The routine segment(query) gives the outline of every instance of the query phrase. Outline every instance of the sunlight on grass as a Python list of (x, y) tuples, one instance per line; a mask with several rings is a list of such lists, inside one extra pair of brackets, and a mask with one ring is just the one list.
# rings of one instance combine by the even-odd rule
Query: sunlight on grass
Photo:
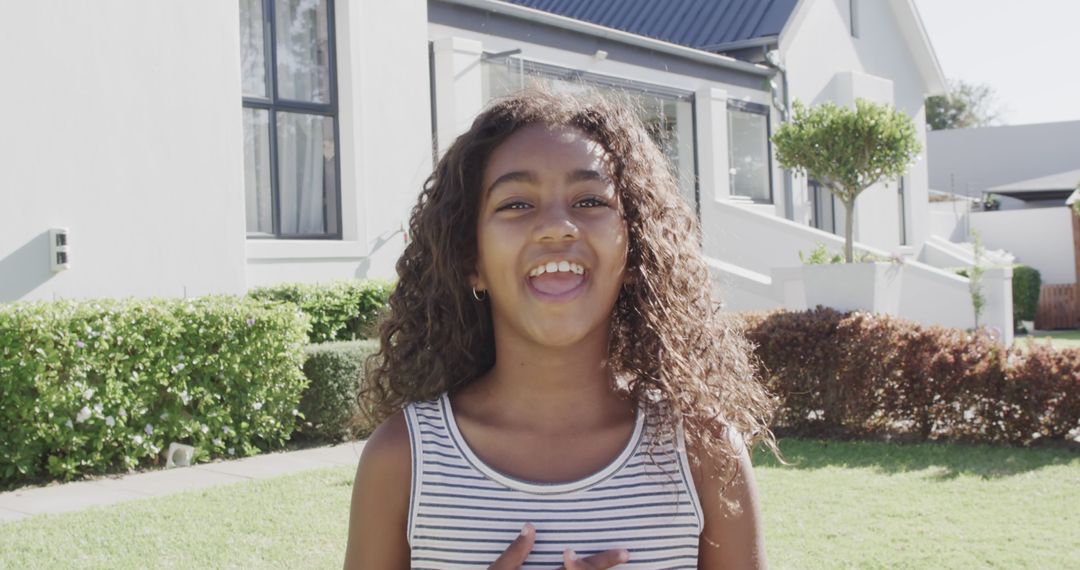
[(1027, 345), (1029, 339), (1036, 344), (1049, 344), (1058, 349), (1073, 348), (1080, 348), (1080, 331), (1076, 330), (1063, 330), (1059, 331), (1039, 331), (1032, 335), (1028, 335), (1016, 338), (1017, 345), (1023, 347)]
[[(784, 466), (762, 453), (755, 454), (770, 563), (773, 568), (1080, 568), (1080, 534), (1066, 530), (1080, 528), (1080, 454), (1071, 451), (952, 445), (902, 445), (866, 442), (832, 442), (786, 439), (780, 444), (791, 466)], [(0, 526), (0, 568), (340, 568), (344, 552), (353, 469), (341, 467), (134, 502), (76, 513), (40, 517)]]

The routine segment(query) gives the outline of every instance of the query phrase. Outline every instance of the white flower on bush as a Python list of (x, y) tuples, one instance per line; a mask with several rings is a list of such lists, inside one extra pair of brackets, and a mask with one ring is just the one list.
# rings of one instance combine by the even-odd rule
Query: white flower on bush
[(184, 370), (185, 366), (185, 364), (184, 363), (180, 363), (172, 367), (172, 371), (174, 374)]
[(136, 435), (132, 437), (135, 444), (140, 445), (143, 443), (143, 437), (140, 435)]
[(154, 431), (154, 427), (150, 424), (148, 422), (144, 428), (145, 433), (148, 435), (152, 435)]
[(100, 415), (103, 410), (103, 405), (100, 403), (96, 403), (93, 408), (94, 412), (95, 412)]
[(83, 423), (91, 417), (91, 411), (89, 407), (84, 406), (79, 412), (76, 417), (76, 423)]
[(88, 400), (92, 398), (95, 392), (94, 389), (90, 388), (83, 392), (83, 397)]
[(187, 405), (190, 401), (190, 396), (187, 390), (183, 390), (179, 395), (180, 398), (183, 404), (183, 405)]
[(110, 415), (105, 418), (105, 422), (108, 427), (114, 427), (115, 423), (115, 421), (114, 417)]
[(223, 444), (222, 440), (218, 438), (214, 438), (212, 441), (212, 443), (216, 446), (220, 446)]
[(126, 410), (122, 407), (118, 410), (118, 415), (121, 417), (125, 417), (128, 415), (127, 414)]
[(232, 447), (231, 447), (227, 449), (227, 453), (230, 455), (234, 455), (235, 453), (235, 449)]
[(73, 424), (70, 418), (65, 421), (65, 426), (70, 429), (74, 428), (73, 427)]
[(207, 434), (209, 430), (209, 427), (205, 424), (201, 424), (200, 429), (200, 430), (203, 434)]
[(225, 435), (226, 434), (230, 433), (230, 429), (228, 426), (224, 426), (222, 427), (222, 431)]
[(257, 411), (262, 409), (261, 408), (263, 407), (263, 403), (261, 402), (255, 402), (253, 405), (253, 409)]
[(169, 415), (167, 412), (164, 412), (159, 416), (162, 421), (164, 421), (168, 419)]

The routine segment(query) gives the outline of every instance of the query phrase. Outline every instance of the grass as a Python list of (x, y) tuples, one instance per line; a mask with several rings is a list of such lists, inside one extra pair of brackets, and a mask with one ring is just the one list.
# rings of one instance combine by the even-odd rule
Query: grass
[[(791, 466), (783, 466), (761, 453), (755, 456), (770, 561), (772, 568), (1080, 568), (1080, 510), (1080, 454), (1065, 450), (928, 444), (918, 445), (785, 439), (780, 444)], [(0, 526), (0, 568), (341, 568), (346, 537), (353, 468), (334, 468), (67, 514), (44, 516)]]
[(1056, 331), (1038, 331), (1032, 335), (1023, 336), (1016, 339), (1020, 346), (1025, 346), (1029, 339), (1036, 344), (1049, 344), (1057, 349), (1074, 348), (1080, 348), (1080, 330), (1060, 330)]

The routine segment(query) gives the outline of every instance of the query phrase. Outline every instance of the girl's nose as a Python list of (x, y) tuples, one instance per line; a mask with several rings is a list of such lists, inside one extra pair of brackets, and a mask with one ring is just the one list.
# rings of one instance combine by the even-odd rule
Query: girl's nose
[(534, 237), (539, 241), (552, 241), (575, 240), (580, 237), (580, 230), (568, 209), (561, 206), (553, 206), (545, 209), (534, 230)]

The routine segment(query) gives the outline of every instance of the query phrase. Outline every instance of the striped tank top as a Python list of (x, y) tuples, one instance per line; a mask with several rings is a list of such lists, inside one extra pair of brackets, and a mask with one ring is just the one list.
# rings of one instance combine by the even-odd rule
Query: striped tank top
[(696, 569), (699, 539), (703, 526), (702, 512), (689, 468), (681, 433), (650, 446), (650, 425), (639, 410), (632, 438), (619, 456), (604, 469), (575, 482), (551, 484), (522, 481), (495, 470), (478, 459), (459, 432), (449, 400), (446, 394), (435, 400), (407, 405), (406, 415), (412, 450), (412, 482), (407, 535), (411, 550), (411, 569), (446, 570), (487, 568), (519, 534), (526, 521), (536, 526), (536, 544), (522, 567), (550, 569), (561, 566), (563, 549), (570, 548), (583, 557), (609, 549), (624, 548), (630, 552), (630, 561), (618, 568), (637, 569)]

